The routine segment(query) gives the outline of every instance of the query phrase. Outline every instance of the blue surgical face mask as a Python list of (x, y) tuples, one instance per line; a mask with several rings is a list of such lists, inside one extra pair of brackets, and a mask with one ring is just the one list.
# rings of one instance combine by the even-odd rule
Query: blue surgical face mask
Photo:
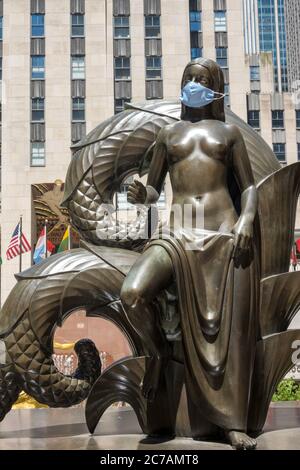
[[(209, 104), (215, 100), (223, 98), (225, 95), (214, 91), (198, 83), (190, 81), (183, 87), (180, 99), (183, 104), (191, 108), (200, 108), (205, 106)], [(216, 98), (215, 95), (222, 95)]]

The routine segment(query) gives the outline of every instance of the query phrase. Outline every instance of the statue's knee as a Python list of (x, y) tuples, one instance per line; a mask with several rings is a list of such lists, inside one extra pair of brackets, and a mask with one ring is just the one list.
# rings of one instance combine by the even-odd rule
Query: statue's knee
[(123, 306), (129, 308), (133, 308), (137, 306), (140, 302), (142, 302), (143, 298), (142, 294), (138, 288), (133, 286), (126, 286), (126, 284), (122, 287), (120, 296)]

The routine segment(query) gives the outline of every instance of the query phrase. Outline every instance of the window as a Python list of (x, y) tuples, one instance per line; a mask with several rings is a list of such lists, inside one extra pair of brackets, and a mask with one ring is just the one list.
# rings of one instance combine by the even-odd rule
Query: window
[(72, 57), (72, 79), (85, 79), (85, 60), (84, 56), (75, 56), (77, 57)]
[(160, 16), (154, 15), (148, 15), (150, 16), (145, 16), (145, 37), (148, 38), (160, 37)]
[(80, 14), (73, 14), (72, 16), (71, 14), (72, 20), (72, 35), (73, 37), (84, 36), (84, 15)]
[(289, 90), (289, 89), (287, 81), (287, 76), (283, 76), (282, 74), (282, 91), (284, 92), (288, 92)]
[(194, 47), (196, 48), (191, 48), (191, 58), (192, 60), (198, 58), (198, 57), (202, 57), (203, 53), (203, 49), (201, 48)]
[(35, 98), (33, 99), (32, 100), (32, 121), (35, 122), (44, 121), (44, 99), (42, 98)]
[(201, 6), (201, 2), (199, 6), (199, 0), (189, 0), (189, 7), (190, 11), (198, 11)]
[(129, 185), (134, 182), (134, 176), (130, 176), (125, 179), (125, 180), (121, 186), (120, 191), (119, 193), (116, 193), (116, 209), (119, 210), (130, 210), (134, 209), (134, 206), (127, 201), (127, 194)]
[(38, 14), (33, 14), (32, 16), (31, 14), (32, 24), (32, 37), (43, 37), (44, 35), (44, 15)]
[(228, 49), (226, 48), (216, 48), (216, 60), (219, 66), (222, 67), (228, 67), (228, 58), (227, 53), (228, 55)]
[(83, 98), (73, 98), (72, 101), (72, 120), (75, 121), (84, 121), (85, 119), (85, 99)]
[(190, 31), (197, 32), (201, 32), (201, 12), (199, 11), (191, 11), (190, 14)]
[(127, 200), (127, 185), (122, 185), (121, 190), (119, 193), (116, 193), (116, 204), (117, 210), (121, 211), (124, 210), (131, 210), (134, 208)]
[(4, 39), (3, 38), (3, 16), (0, 16), (0, 40)]
[(248, 124), (255, 129), (259, 129), (260, 127), (260, 111), (256, 110), (250, 110), (252, 111), (248, 111)]
[(44, 142), (32, 142), (31, 147), (31, 166), (45, 166), (45, 146)]
[(230, 107), (230, 85), (228, 84), (224, 84), (224, 95), (225, 93), (224, 100), (224, 105), (228, 107)]
[(215, 12), (215, 31), (218, 32), (225, 32), (227, 31), (226, 18), (226, 12), (224, 11), (217, 11), (219, 12)]
[(122, 98), (123, 99), (116, 99), (115, 102), (115, 113), (117, 114), (123, 111), (125, 106), (126, 101), (127, 102), (130, 102), (130, 99), (126, 99)]
[(117, 16), (119, 17), (114, 17), (114, 37), (117, 38), (128, 38), (129, 36), (129, 17), (127, 16)]
[(277, 144), (273, 144), (273, 150), (276, 156), (280, 162), (285, 162), (286, 160), (285, 143), (275, 143)]
[(260, 79), (260, 67), (258, 66), (250, 66), (250, 80), (253, 81), (259, 81)]
[(161, 79), (162, 74), (161, 71), (161, 57), (147, 57), (146, 60), (146, 78), (149, 79)]
[(165, 187), (163, 187), (162, 192), (161, 190), (160, 196), (157, 202), (157, 208), (161, 210), (166, 209), (166, 198)]
[(272, 127), (275, 128), (284, 128), (284, 114), (283, 110), (274, 110), (276, 111), (272, 111)]
[(32, 60), (31, 58), (32, 64), (32, 69), (31, 78), (34, 79), (44, 79), (45, 77), (45, 57), (43, 56), (32, 56)]
[(296, 124), (297, 128), (300, 128), (300, 110), (296, 110)]
[(297, 143), (297, 153), (298, 161), (300, 161), (300, 143)]
[(118, 79), (130, 79), (130, 58), (124, 57), (117, 57), (119, 58), (115, 58), (115, 78)]

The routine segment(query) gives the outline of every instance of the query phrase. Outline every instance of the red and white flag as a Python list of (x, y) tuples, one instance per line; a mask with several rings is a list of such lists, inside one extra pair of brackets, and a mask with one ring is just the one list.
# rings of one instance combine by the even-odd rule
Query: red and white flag
[(20, 230), (20, 222), (19, 222), (16, 227), (14, 231), (10, 242), (8, 248), (6, 252), (7, 260), (9, 260), (15, 257), (20, 255), (20, 252), (24, 253), (32, 250), (30, 244), (23, 233), (21, 235)]
[[(55, 249), (55, 245), (49, 240), (47, 240), (47, 231), (46, 226), (44, 226), (41, 232), (36, 245), (34, 253), (33, 258), (34, 263), (36, 264), (40, 262), (44, 259), (48, 256), (50, 256)], [(46, 244), (47, 246), (47, 256), (46, 255)]]

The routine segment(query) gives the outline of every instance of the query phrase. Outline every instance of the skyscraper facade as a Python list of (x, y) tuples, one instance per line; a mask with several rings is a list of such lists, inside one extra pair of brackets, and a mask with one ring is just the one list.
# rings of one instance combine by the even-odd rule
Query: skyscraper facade
[(289, 90), (292, 91), (296, 90), (300, 88), (300, 4), (299, 0), (285, 0), (285, 10), (286, 30), (287, 52), (288, 78)]
[(274, 68), (274, 73), (275, 91), (282, 92), (288, 91), (287, 62), (286, 40), (285, 23), (285, 9), (284, 0), (257, 0), (258, 4), (258, 26), (259, 32), (260, 52), (272, 52)]
[(245, 52), (246, 55), (254, 55), (259, 54), (259, 43), (258, 20), (258, 11), (257, 0), (243, 0), (243, 24), (244, 30)]
[[(14, 275), (18, 270), (18, 259), (5, 261), (5, 250), (21, 213), (24, 231), (33, 247), (37, 238), (37, 222), (33, 207), (35, 192), (57, 181), (63, 181), (72, 155), (70, 147), (112, 114), (122, 111), (127, 101), (140, 102), (159, 99), (179, 99), (182, 70), (190, 59), (201, 56), (215, 59), (222, 68), (225, 80), (226, 104), (260, 133), (273, 149), (283, 164), (292, 163), (300, 159), (300, 110), (296, 109), (290, 93), (280, 92), (279, 78), (284, 76), (281, 67), (274, 81), (272, 43), (264, 44), (269, 36), (259, 36), (259, 5), (263, 6), (263, 1), (241, 0), (55, 0), (0, 0), (3, 9), (2, 190), (1, 241), (3, 263), (1, 267), (1, 297), (3, 303), (15, 281)], [(270, 11), (270, 24), (278, 20), (276, 44), (279, 44), (279, 14), (275, 15), (271, 7), (266, 11), (261, 9), (261, 22)], [(172, 195), (167, 183), (164, 203), (167, 211)], [(32, 254), (24, 254), (23, 269), (32, 264)], [(281, 2), (271, 0), (265, 3), (277, 5), (279, 13)], [(42, 215), (43, 201), (38, 204)]]

